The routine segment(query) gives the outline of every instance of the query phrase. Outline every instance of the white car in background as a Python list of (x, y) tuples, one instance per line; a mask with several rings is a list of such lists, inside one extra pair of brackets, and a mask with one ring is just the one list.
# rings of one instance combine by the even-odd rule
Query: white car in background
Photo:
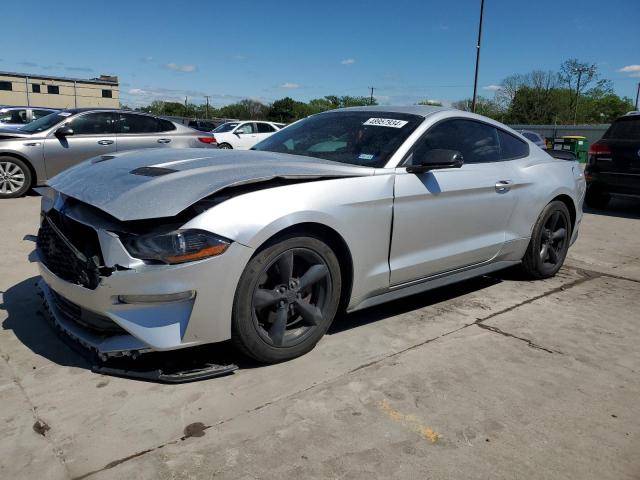
[(239, 121), (235, 122), (227, 122), (214, 129), (213, 133), (220, 149), (227, 149), (248, 150), (261, 141), (275, 133), (283, 127), (283, 124), (264, 121)]

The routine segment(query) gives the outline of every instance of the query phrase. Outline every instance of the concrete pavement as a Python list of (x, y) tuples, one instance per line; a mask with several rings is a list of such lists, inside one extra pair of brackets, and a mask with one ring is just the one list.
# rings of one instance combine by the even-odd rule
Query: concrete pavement
[(60, 341), (38, 314), (40, 307), (35, 291), (36, 267), (27, 261), (37, 228), (37, 197), (3, 201), (0, 213), (2, 258), (0, 262), (1, 307), (0, 358), (0, 478), (476, 478), (640, 478), (640, 312), (640, 204), (615, 201), (610, 210), (587, 214), (566, 266), (555, 278), (541, 282), (523, 281), (511, 272), (485, 277), (340, 318), (314, 351), (299, 359), (275, 366), (247, 366), (229, 377), (182, 385), (163, 385), (92, 374), (86, 362)]

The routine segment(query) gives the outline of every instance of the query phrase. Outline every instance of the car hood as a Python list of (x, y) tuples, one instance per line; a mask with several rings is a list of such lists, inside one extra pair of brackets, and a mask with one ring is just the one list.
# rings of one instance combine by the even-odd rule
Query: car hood
[(0, 140), (19, 138), (33, 138), (32, 134), (20, 131), (17, 127), (9, 127), (5, 126), (0, 129)]
[(49, 180), (48, 185), (63, 194), (91, 205), (122, 221), (167, 217), (176, 215), (199, 200), (229, 187), (267, 181), (278, 178), (289, 179), (302, 179), (335, 178), (374, 175), (374, 168), (352, 166), (314, 158), (294, 155), (252, 151), (187, 149), (145, 149), (95, 157), (65, 171)]

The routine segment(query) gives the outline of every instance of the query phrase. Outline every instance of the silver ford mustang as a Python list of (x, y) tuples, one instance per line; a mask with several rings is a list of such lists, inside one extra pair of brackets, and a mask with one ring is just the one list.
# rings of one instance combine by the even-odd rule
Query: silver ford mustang
[(42, 220), (37, 243), (42, 290), (56, 324), (68, 334), (103, 357), (140, 354), (231, 340), (242, 352), (262, 362), (278, 362), (309, 352), (328, 329), (338, 309), (353, 311), (518, 264), (531, 278), (548, 278), (558, 271), (579, 229), (585, 186), (582, 170), (576, 162), (554, 159), (515, 131), (488, 118), (451, 109), (415, 106), (350, 108), (314, 115), (285, 128), (246, 152), (191, 149), (133, 151), (93, 158), (56, 176), (42, 192)]

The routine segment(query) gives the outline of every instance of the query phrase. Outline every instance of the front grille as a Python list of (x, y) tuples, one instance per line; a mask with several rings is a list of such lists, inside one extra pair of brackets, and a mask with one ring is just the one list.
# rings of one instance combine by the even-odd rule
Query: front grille
[(63, 297), (51, 289), (52, 296), (55, 304), (59, 311), (69, 319), (94, 332), (103, 335), (112, 335), (127, 334), (127, 332), (114, 322), (107, 317), (83, 308)]
[(101, 260), (99, 245), (96, 232), (92, 229), (61, 215), (57, 212), (52, 210), (45, 215), (38, 233), (37, 246), (42, 261), (50, 271), (63, 280), (94, 290), (98, 285), (100, 277), (99, 267)]

